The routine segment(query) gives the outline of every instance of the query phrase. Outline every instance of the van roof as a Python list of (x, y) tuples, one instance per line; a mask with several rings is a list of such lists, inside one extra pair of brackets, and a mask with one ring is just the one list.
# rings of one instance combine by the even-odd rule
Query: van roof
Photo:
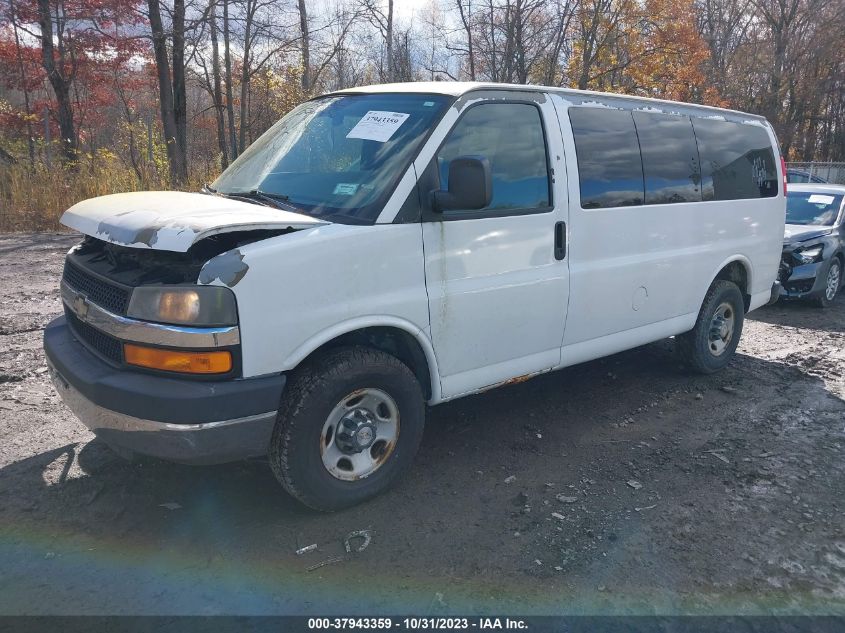
[(639, 102), (653, 107), (660, 104), (670, 107), (686, 108), (708, 112), (713, 115), (720, 113), (729, 113), (761, 121), (767, 121), (763, 116), (735, 110), (682, 102), (612, 93), (535, 85), (480, 82), (435, 81), (433, 82), (405, 82), (363, 86), (337, 91), (331, 94), (380, 93), (417, 93), (440, 94), (459, 97), (473, 91), (484, 90), (502, 90), (541, 91), (579, 98), (594, 97), (598, 100), (607, 99), (625, 100)]

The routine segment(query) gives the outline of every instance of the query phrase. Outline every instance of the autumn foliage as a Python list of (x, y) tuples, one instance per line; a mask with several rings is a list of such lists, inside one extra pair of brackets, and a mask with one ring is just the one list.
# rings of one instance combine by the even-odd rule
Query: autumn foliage
[(63, 0), (0, 0), (0, 229), (55, 228), (59, 212), (78, 199), (111, 191), (174, 187), (195, 189), (222, 169), (281, 116), (312, 95), (354, 85), (390, 81), (467, 80), (558, 85), (711, 104), (761, 113), (772, 121), (787, 155), (806, 160), (845, 160), (845, 10), (840, 0), (432, 0), (413, 14), (402, 12), (398, 0)]

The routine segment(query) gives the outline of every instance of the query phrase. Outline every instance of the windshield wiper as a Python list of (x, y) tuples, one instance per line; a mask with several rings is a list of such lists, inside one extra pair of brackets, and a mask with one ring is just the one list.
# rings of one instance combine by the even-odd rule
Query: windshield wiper
[(237, 194), (247, 197), (252, 197), (266, 201), (280, 208), (285, 208), (278, 204), (280, 202), (289, 202), (289, 195), (266, 192), (259, 189), (254, 189), (247, 192), (240, 192)]
[(301, 213), (306, 213), (301, 209), (289, 202), (289, 196), (284, 194), (267, 192), (259, 189), (255, 189), (242, 191), (219, 191), (206, 186), (207, 190), (217, 195), (234, 198), (238, 198), (257, 203), (263, 202), (265, 206), (272, 206), (279, 209)]

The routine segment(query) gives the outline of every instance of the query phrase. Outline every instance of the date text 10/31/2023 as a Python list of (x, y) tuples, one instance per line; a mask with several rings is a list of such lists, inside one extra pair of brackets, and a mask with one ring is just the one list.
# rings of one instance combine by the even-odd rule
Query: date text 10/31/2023
[(422, 630), (525, 630), (529, 627), (524, 620), (519, 619), (492, 617), (465, 618), (461, 617), (410, 617), (398, 619), (381, 617), (377, 618), (308, 618), (308, 630), (387, 630), (394, 629), (415, 631)]

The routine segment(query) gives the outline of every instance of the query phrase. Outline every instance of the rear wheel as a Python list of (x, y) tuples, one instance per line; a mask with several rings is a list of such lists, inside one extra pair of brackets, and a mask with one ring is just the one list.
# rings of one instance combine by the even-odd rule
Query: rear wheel
[(842, 264), (838, 257), (834, 257), (831, 262), (825, 281), (825, 286), (821, 293), (814, 301), (817, 306), (825, 308), (831, 305), (837, 294), (842, 284)]
[(278, 480), (289, 493), (307, 506), (324, 511), (337, 510), (357, 504), (384, 491), (409, 469), (422, 437), (425, 409), (421, 386), (411, 370), (395, 357), (377, 350), (361, 347), (337, 348), (305, 364), (293, 374), (282, 400), (270, 447), (270, 464)]
[(744, 321), (744, 301), (739, 288), (732, 282), (724, 280), (716, 280), (710, 287), (700, 310), (695, 326), (691, 331), (676, 337), (677, 350), (683, 362), (693, 370), (705, 374), (713, 373), (725, 367), (733, 357), (740, 338)]

